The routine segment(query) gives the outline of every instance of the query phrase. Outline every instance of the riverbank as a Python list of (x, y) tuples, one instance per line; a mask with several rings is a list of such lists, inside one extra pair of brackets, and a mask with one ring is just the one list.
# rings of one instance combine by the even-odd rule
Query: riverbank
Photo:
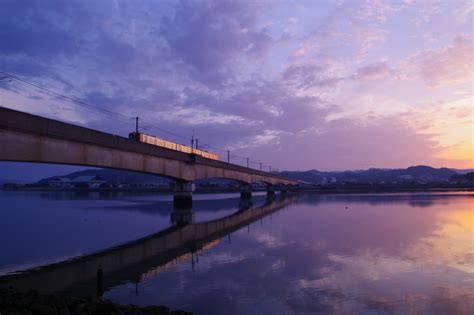
[[(470, 192), (474, 191), (474, 187), (472, 185), (468, 186), (448, 186), (440, 187), (432, 186), (428, 187), (410, 186), (404, 186), (384, 187), (382, 186), (360, 187), (301, 187), (293, 189), (292, 191), (297, 192), (330, 193), (387, 193), (416, 192)], [(63, 189), (53, 188), (41, 188), (37, 187), (33, 188), (26, 188), (22, 187), (14, 188), (10, 188), (0, 187), (0, 191), (34, 191), (57, 192), (99, 192), (103, 193), (128, 192), (158, 193), (167, 194), (173, 193), (173, 190), (168, 188), (105, 188), (67, 188)], [(205, 188), (197, 187), (195, 193), (209, 194), (216, 193), (237, 193), (241, 191), (236, 188)], [(257, 188), (251, 190), (254, 192), (266, 191), (266, 188)]]
[(34, 290), (26, 292), (21, 292), (14, 288), (11, 287), (7, 288), (0, 288), (0, 315), (15, 315), (22, 314), (26, 315), (33, 314), (43, 315), (68, 314), (72, 315), (77, 314), (81, 314), (86, 315), (91, 314), (118, 315), (122, 314), (139, 315), (143, 315), (147, 314), (154, 315), (186, 315), (191, 313), (179, 310), (171, 311), (167, 306), (156, 306), (140, 307), (133, 305), (123, 305), (114, 303), (108, 300), (89, 299), (48, 294), (41, 294)]
[(450, 192), (474, 192), (474, 187), (428, 187), (430, 188), (422, 187), (374, 187), (370, 188), (311, 188), (305, 189), (303, 188), (296, 191), (308, 193), (329, 194), (343, 194), (352, 193), (356, 194), (358, 193), (362, 194), (373, 193), (427, 193)]

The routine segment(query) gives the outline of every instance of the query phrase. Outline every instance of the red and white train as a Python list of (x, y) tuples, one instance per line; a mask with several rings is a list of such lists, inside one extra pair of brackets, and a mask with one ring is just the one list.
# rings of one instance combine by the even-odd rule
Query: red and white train
[(219, 156), (217, 154), (197, 149), (187, 146), (165, 140), (158, 137), (154, 136), (147, 135), (142, 133), (133, 132), (129, 134), (129, 139), (133, 139), (142, 142), (178, 151), (190, 154), (194, 154), (199, 155), (205, 158), (216, 160), (219, 160)]

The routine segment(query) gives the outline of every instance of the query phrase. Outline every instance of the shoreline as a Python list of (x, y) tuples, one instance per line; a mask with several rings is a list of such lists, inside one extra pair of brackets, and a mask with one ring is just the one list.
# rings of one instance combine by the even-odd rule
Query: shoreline
[(180, 310), (171, 310), (167, 307), (162, 305), (157, 305), (141, 307), (131, 304), (119, 304), (106, 299), (98, 298), (83, 298), (65, 295), (55, 294), (42, 294), (35, 290), (31, 290), (24, 292), (12, 287), (0, 288), (0, 313), (3, 315), (26, 314), (42, 314), (46, 315), (51, 314), (103, 314), (107, 315), (117, 314), (144, 315), (142, 314), (159, 315), (189, 315), (193, 313)]
[[(296, 189), (290, 192), (319, 193), (373, 193), (396, 192), (474, 192), (474, 187), (437, 187), (432, 187), (342, 187), (320, 188), (302, 188)], [(0, 187), (0, 191), (4, 191), (41, 192), (97, 192), (102, 193), (125, 192), (161, 193), (166, 194), (173, 193), (173, 189), (151, 188), (70, 188), (65, 189), (45, 188), (6, 188)], [(241, 190), (228, 188), (216, 189), (200, 188), (202, 189), (196, 189), (195, 193), (201, 194), (224, 193), (239, 193)], [(253, 189), (252, 192), (265, 192), (265, 189)]]
[(301, 192), (305, 192), (322, 194), (327, 193), (333, 194), (344, 193), (407, 193), (421, 193), (428, 192), (432, 193), (439, 192), (474, 192), (474, 187), (453, 187), (451, 188), (443, 187), (423, 188), (409, 187), (403, 188), (356, 188), (346, 189), (342, 188), (326, 189), (302, 189), (297, 191)]

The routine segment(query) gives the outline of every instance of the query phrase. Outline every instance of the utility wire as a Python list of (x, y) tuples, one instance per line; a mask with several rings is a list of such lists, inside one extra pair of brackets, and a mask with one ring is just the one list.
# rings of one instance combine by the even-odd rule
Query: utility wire
[[(1, 71), (0, 70), (0, 75), (4, 75), (0, 79), (0, 80), (4, 80), (8, 78), (27, 85), (38, 89), (49, 94), (71, 102), (79, 106), (90, 110), (94, 110), (99, 112), (103, 114), (114, 116), (117, 118), (126, 119), (135, 119), (132, 117), (125, 115), (96, 106), (81, 100), (77, 98), (68, 96), (51, 90), (40, 85), (40, 84), (25, 80), (15, 75)], [(142, 120), (142, 125), (141, 127), (145, 129), (150, 128), (154, 129), (172, 136), (186, 140), (190, 138), (174, 132), (172, 132), (157, 126), (147, 121)], [(226, 153), (228, 150), (211, 145), (207, 143), (201, 142), (201, 146)], [(229, 157), (246, 160), (248, 157), (233, 154)], [(260, 163), (254, 162), (249, 162), (252, 164), (258, 164)], [(266, 166), (264, 163), (262, 166)]]
[(63, 94), (58, 93), (48, 89), (38, 84), (27, 81), (16, 76), (11, 74), (0, 71), (0, 75), (1, 74), (10, 78), (14, 80), (36, 88), (43, 91), (47, 93), (63, 99), (68, 100), (80, 106), (96, 110), (103, 113), (119, 117), (126, 118), (132, 118), (125, 115), (107, 110), (90, 104), (76, 98), (70, 97)]
[[(1, 71), (0, 72), (3, 76), (2, 79), (6, 77), (11, 79), (25, 84), (38, 89), (47, 93), (66, 100), (70, 101), (79, 106), (98, 111), (102, 113), (122, 118), (130, 119), (134, 118), (119, 113), (108, 110), (102, 108), (88, 103), (79, 99), (72, 97), (53, 91), (38, 84), (22, 79), (15, 75), (14, 75)], [(179, 134), (169, 131), (151, 124), (144, 120), (145, 126), (143, 127), (149, 127), (179, 138), (183, 139), (188, 140), (188, 137), (183, 136)]]
[[(134, 117), (127, 116), (119, 113), (108, 110), (102, 108), (88, 103), (79, 99), (72, 97), (53, 91), (42, 86), (38, 84), (22, 79), (17, 76), (1, 71), (0, 70), (0, 74), (1, 74), (14, 80), (36, 88), (47, 93), (75, 103), (77, 105), (90, 109), (96, 110), (102, 113), (123, 118), (129, 119), (133, 119)], [(176, 137), (188, 140), (188, 137), (172, 132), (156, 126), (146, 121), (142, 121), (145, 125), (142, 127), (149, 127), (160, 131)]]

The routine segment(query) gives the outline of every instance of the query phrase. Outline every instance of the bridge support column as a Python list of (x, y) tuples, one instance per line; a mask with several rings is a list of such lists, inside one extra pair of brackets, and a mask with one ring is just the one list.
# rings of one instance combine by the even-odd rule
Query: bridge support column
[(239, 211), (243, 211), (247, 210), (252, 207), (253, 203), (251, 198), (241, 198), (239, 204)]
[(242, 199), (251, 199), (252, 195), (251, 185), (249, 184), (243, 184), (240, 186), (241, 198)]
[(193, 208), (177, 208), (175, 207), (173, 211), (170, 215), (170, 221), (174, 224), (179, 225), (177, 226), (182, 226), (193, 223), (194, 221), (194, 213), (192, 209)]
[(293, 192), (297, 191), (297, 186), (295, 185), (287, 185), (288, 189), (289, 192)]
[(192, 209), (192, 193), (195, 189), (195, 187), (194, 183), (187, 182), (181, 181), (179, 181), (175, 183), (174, 188), (174, 208), (177, 209)]
[(266, 188), (267, 192), (267, 198), (274, 198), (275, 196), (275, 189), (274, 185), (272, 185), (268, 184)]
[(287, 185), (281, 185), (281, 186), (280, 190), (282, 195), (285, 194), (287, 194), (289, 190), (289, 186)]

